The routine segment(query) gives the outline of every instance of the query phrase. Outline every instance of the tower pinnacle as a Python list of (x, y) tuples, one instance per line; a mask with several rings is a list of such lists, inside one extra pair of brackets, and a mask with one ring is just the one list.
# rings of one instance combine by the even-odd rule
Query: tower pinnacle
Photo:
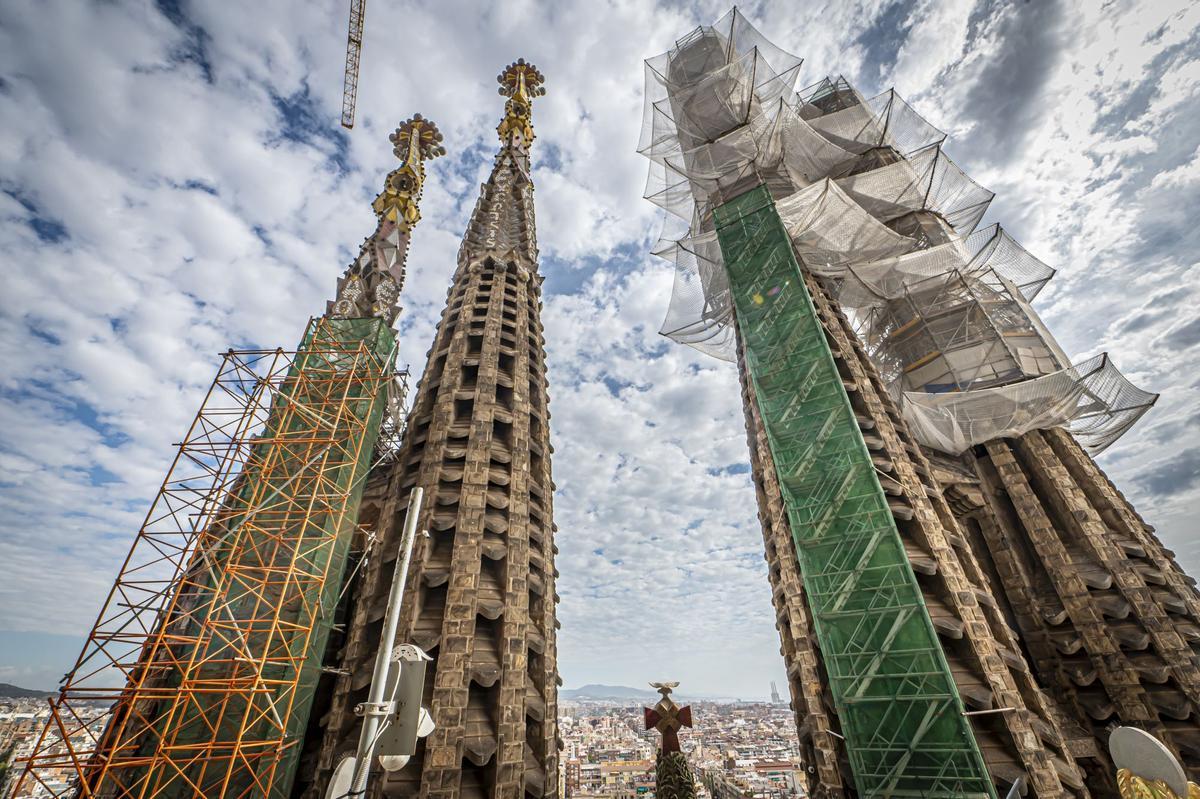
[(497, 129), (500, 139), (505, 146), (528, 148), (535, 137), (532, 126), (532, 98), (545, 96), (544, 75), (532, 64), (526, 63), (524, 59), (519, 59), (507, 67), (496, 79), (500, 85), (499, 94), (508, 98), (505, 107), (505, 115)]
[(508, 265), (524, 280), (536, 272), (538, 256), (534, 215), (533, 190), (529, 160), (529, 147), (534, 137), (531, 119), (531, 99), (545, 94), (543, 74), (533, 65), (520, 59), (504, 69), (497, 77), (500, 95), (507, 97), (504, 116), (497, 129), (501, 142), (489, 179), (483, 184), (460, 248), (458, 259), (460, 269), (477, 268), (489, 259)]
[(378, 218), (376, 231), (363, 242), (358, 255), (337, 283), (337, 299), (330, 303), (327, 312), (331, 316), (347, 318), (377, 316), (392, 324), (400, 311), (397, 300), (404, 281), (406, 258), (412, 229), (420, 218), (418, 205), (425, 175), (424, 162), (445, 154), (441, 133), (433, 122), (417, 114), (401, 124), (389, 138), (394, 145), (394, 153), (403, 163), (387, 175), (384, 188), (371, 204)]
[(417, 114), (402, 124), (388, 138), (394, 145), (393, 153), (402, 161), (402, 165), (387, 176), (384, 190), (375, 199), (372, 206), (381, 221), (386, 219), (411, 228), (420, 218), (418, 203), (424, 179), (424, 162), (445, 154), (445, 149), (440, 143), (443, 138), (435, 123)]
[[(419, 486), (426, 493), (418, 524), (429, 533), (413, 549), (396, 643), (412, 643), (433, 657), (426, 670), (424, 702), (436, 726), (401, 770), (389, 772), (379, 791), (383, 799), (471, 799), (478, 797), (545, 799), (558, 796), (556, 577), (548, 401), (532, 185), (529, 166), (530, 99), (540, 94), (543, 77), (533, 66), (519, 60), (500, 75), (501, 94), (508, 98), (498, 151), (465, 232), (446, 303), (412, 407), (401, 451), (376, 473), (366, 489), (380, 552), (396, 552), (408, 512), (397, 500)], [(386, 606), (398, 558), (373, 557), (350, 593), (345, 645), (338, 655), (339, 677), (332, 695), (314, 778), (324, 787), (339, 757), (361, 737), (361, 723), (353, 708), (369, 699), (368, 686), (358, 679), (374, 660), (380, 609)], [(398, 136), (398, 149), (413, 148), (412, 140)]]

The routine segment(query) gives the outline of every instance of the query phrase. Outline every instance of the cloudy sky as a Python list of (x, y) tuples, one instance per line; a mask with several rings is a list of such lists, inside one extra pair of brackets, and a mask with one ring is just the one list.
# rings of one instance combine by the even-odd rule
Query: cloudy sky
[[(657, 336), (671, 287), (670, 268), (646, 254), (658, 228), (656, 208), (641, 199), (646, 163), (634, 152), (640, 128), (643, 59), (663, 51), (695, 25), (714, 21), (728, 6), (597, 0), (585, 3), (510, 1), (490, 7), (460, 0), (369, 2), (356, 129), (338, 127), (347, 3), (0, 0), (0, 479), (0, 681), (48, 689), (69, 666), (223, 350), (231, 346), (293, 346), (374, 220), (368, 205), (394, 161), (386, 135), (415, 111), (438, 121), (449, 153), (431, 168), (405, 290), (401, 358), (419, 374), (445, 294), (462, 230), (494, 150), (501, 107), (493, 76), (518, 56), (534, 61), (547, 76), (548, 95), (536, 104), (535, 176), (545, 298), (560, 569), (560, 668), (567, 687), (680, 679), (691, 692), (764, 697), (771, 679), (783, 683), (733, 369)], [(868, 94), (892, 86), (952, 136), (950, 154), (998, 196), (989, 215), (1060, 272), (1037, 304), (1067, 352), (1078, 359), (1106, 350), (1137, 384), (1164, 394), (1157, 407), (1101, 460), (1192, 573), (1200, 573), (1200, 274), (1195, 210), (1200, 204), (1200, 5), (1162, 0), (1063, 3), (955, 0), (851, 2), (744, 3), (741, 10), (775, 42), (805, 57), (801, 84), (841, 72)]]

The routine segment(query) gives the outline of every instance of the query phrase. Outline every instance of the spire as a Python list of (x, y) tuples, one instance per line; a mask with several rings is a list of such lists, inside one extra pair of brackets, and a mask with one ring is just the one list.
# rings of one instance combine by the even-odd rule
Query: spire
[(545, 95), (544, 76), (535, 66), (520, 58), (497, 76), (500, 95), (507, 98), (503, 117), (497, 128), (501, 143), (488, 181), (481, 186), (481, 192), (468, 225), (459, 253), (459, 269), (475, 268), (489, 259), (513, 267), (522, 279), (537, 271), (537, 254), (532, 185), (529, 163), (529, 148), (535, 136), (532, 124), (532, 99)]
[(497, 78), (500, 85), (499, 94), (508, 98), (505, 107), (505, 115), (497, 130), (503, 146), (521, 150), (526, 153), (535, 136), (532, 127), (532, 98), (544, 96), (544, 77), (534, 65), (528, 64), (522, 58), (507, 67)]
[(397, 301), (404, 281), (406, 258), (412, 230), (420, 218), (418, 205), (425, 175), (424, 162), (445, 154), (441, 134), (434, 123), (417, 114), (398, 127), (389, 138), (394, 145), (394, 153), (403, 163), (387, 176), (384, 188), (371, 204), (378, 219), (376, 231), (364, 241), (357, 256), (337, 283), (337, 299), (327, 305), (327, 314), (336, 317), (379, 317), (393, 325), (400, 309)]

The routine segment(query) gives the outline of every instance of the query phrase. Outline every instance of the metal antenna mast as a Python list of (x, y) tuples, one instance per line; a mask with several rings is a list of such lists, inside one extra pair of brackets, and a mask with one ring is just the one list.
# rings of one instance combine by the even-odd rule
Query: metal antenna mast
[(350, 13), (344, 79), (343, 101), (341, 123), (347, 129), (353, 128), (354, 121), (365, 9), (365, 0), (350, 0)]

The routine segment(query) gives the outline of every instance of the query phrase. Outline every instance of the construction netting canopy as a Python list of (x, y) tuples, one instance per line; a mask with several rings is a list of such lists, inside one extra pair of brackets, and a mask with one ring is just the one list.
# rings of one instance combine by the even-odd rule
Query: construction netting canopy
[(963, 393), (934, 393), (906, 392), (902, 406), (903, 415), (921, 442), (945, 452), (959, 453), (979, 442), (1019, 435), (1030, 430), (1067, 426), (1082, 446), (1096, 452), (1102, 451), (1127, 431), (1153, 404), (1157, 396), (1136, 387), (1114, 366), (1105, 353), (1069, 367), (1032, 379)]
[(867, 99), (841, 76), (795, 89), (802, 59), (768, 42), (735, 8), (712, 26), (699, 27), (669, 51), (646, 62), (645, 107), (639, 151), (651, 160), (645, 197), (666, 211), (663, 232), (653, 252), (675, 265), (674, 287), (661, 334), (723, 360), (736, 361), (737, 337), (728, 277), (712, 221), (713, 209), (759, 185), (767, 186), (802, 267), (820, 278), (851, 318), (870, 355), (899, 398), (922, 443), (954, 454), (991, 438), (1048, 426), (1068, 426), (1092, 452), (1110, 445), (1153, 404), (1155, 396), (1130, 385), (1105, 355), (1072, 366), (1030, 304), (1055, 273), (997, 225), (979, 228), (994, 194), (971, 179), (944, 151), (945, 135), (892, 89)]

